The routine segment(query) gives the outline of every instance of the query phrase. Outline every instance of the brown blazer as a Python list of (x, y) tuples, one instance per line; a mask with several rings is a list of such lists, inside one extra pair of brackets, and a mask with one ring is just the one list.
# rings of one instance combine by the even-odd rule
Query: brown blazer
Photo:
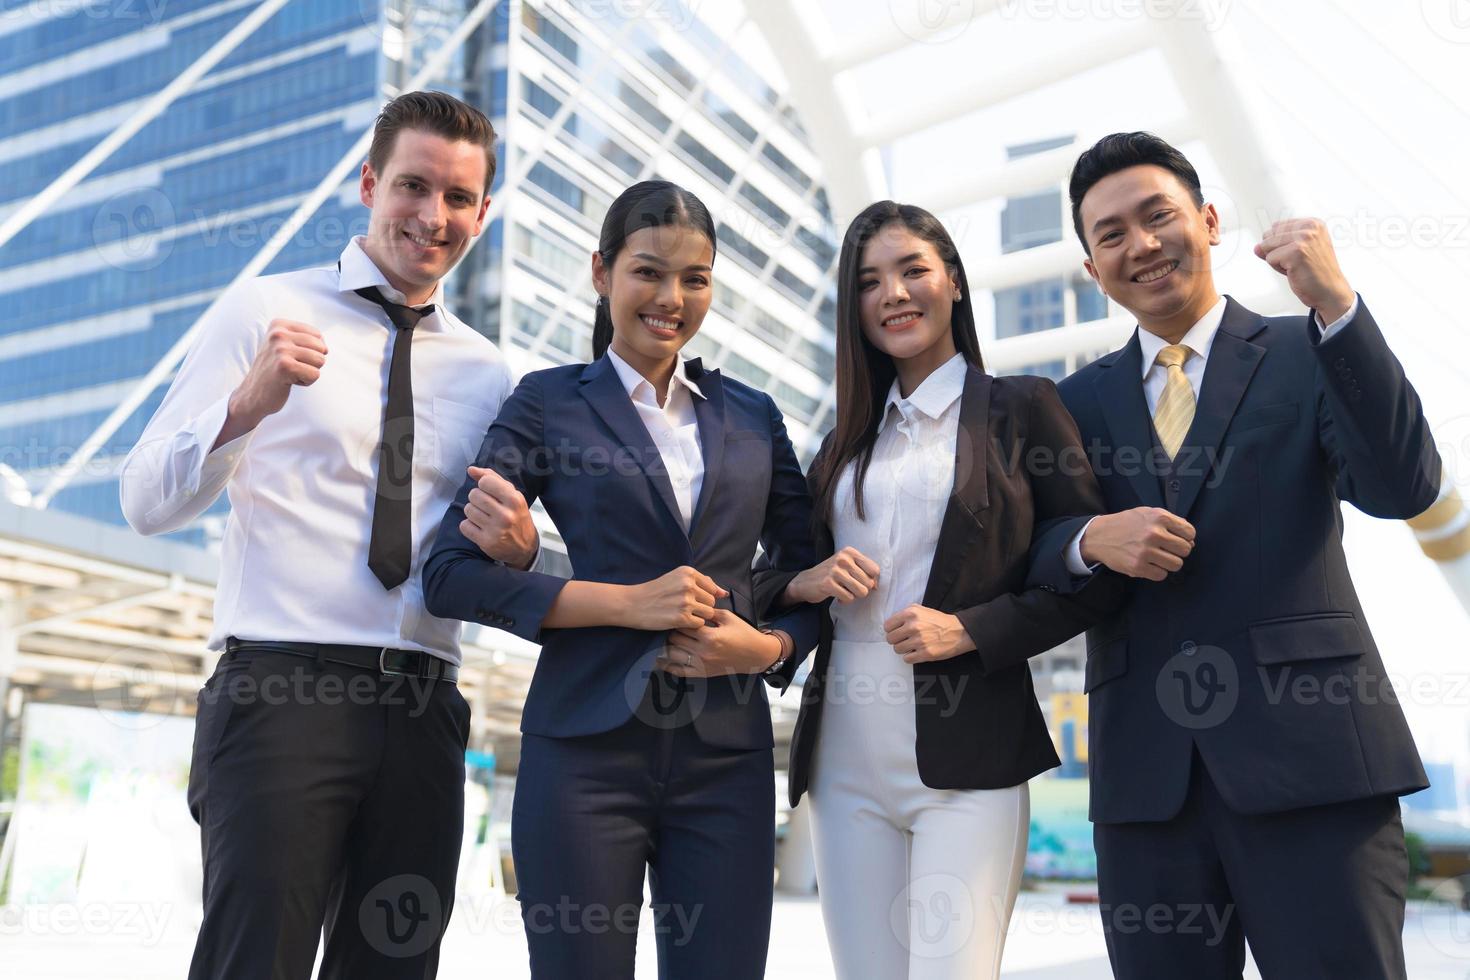
[[(1053, 648), (1111, 614), (1123, 601), (1123, 580), (1102, 574), (1068, 597), (1049, 586), (1025, 589), (1034, 529), (1064, 518), (1103, 513), (1104, 502), (1075, 425), (1049, 379), (1026, 376), (993, 377), (971, 366), (967, 373), (961, 398), (954, 487), (947, 505), (922, 604), (959, 617), (978, 649), (946, 660), (914, 666), (918, 771), (924, 784), (933, 788), (982, 789), (1014, 786), (1060, 763), (1033, 689), (1028, 659)], [(823, 615), (814, 666), (805, 684), (791, 749), (788, 793), (793, 807), (808, 787), (813, 752), (819, 735), (833, 635), (831, 616)], [(818, 562), (834, 551), (831, 528), (818, 519), (815, 535)], [(760, 587), (774, 601), (792, 575), (765, 577)]]

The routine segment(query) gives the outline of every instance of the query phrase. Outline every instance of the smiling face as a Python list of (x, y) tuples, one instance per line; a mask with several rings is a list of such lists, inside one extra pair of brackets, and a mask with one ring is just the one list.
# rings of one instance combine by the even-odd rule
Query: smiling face
[(1219, 217), (1213, 204), (1197, 205), (1191, 193), (1175, 175), (1156, 165), (1138, 165), (1113, 173), (1094, 184), (1083, 197), (1079, 211), (1082, 229), (1091, 255), (1084, 267), (1107, 295), (1135, 315), (1142, 327), (1174, 343), (1219, 300), (1213, 281), (1210, 248), (1220, 242)]
[(703, 232), (681, 225), (641, 228), (628, 235), (609, 269), (599, 252), (592, 253), (594, 287), (600, 296), (608, 297), (613, 329), (611, 346), (619, 356), (647, 377), (668, 365), (701, 327), (712, 298), (711, 268), (714, 256), (713, 245)]
[(368, 162), (363, 165), (360, 184), (361, 201), (372, 210), (364, 249), (393, 287), (407, 295), (410, 304), (426, 303), (440, 280), (449, 272), (481, 230), (490, 198), (484, 192), (488, 164), (484, 148), (468, 141), (454, 141), (422, 130), (406, 129), (398, 133), (382, 173), (376, 173)]
[(924, 365), (930, 371), (957, 353), (952, 332), (953, 305), (961, 295), (958, 284), (932, 243), (918, 236), (900, 223), (890, 223), (882, 228), (864, 245), (856, 280), (858, 315), (863, 334), (875, 348), (893, 358), (902, 371), (905, 362)]

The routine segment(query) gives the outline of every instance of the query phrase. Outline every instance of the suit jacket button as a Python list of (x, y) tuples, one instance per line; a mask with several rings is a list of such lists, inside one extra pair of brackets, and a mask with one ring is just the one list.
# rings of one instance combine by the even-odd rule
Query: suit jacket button
[(1055, 588), (1049, 585), (1041, 585), (1040, 589), (1045, 592), (1053, 593), (1056, 591)]
[(1339, 357), (1334, 361), (1334, 366), (1340, 370), (1346, 367), (1346, 359), (1343, 357)]
[(1192, 656), (1196, 654), (1198, 648), (1196, 643), (1191, 640), (1185, 640), (1180, 647), (1180, 653), (1186, 656)]

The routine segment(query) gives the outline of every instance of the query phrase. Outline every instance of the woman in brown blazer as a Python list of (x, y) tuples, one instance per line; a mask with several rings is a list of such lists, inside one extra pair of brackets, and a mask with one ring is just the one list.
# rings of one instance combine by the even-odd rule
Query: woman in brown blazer
[(1102, 511), (1103, 500), (1074, 425), (1049, 379), (990, 376), (983, 371), (966, 276), (954, 243), (938, 220), (920, 208), (883, 201), (868, 207), (848, 228), (840, 255), (837, 318), (837, 421), (810, 468), (820, 563), (798, 574), (764, 580), (777, 605), (830, 602), (793, 739), (789, 783), (792, 805), (810, 790), (824, 919), (839, 980), (974, 980), (998, 976), (1004, 936), (1023, 868), (1029, 819), (1027, 779), (1060, 764), (1034, 692), (1027, 660), (1081, 632), (1121, 599), (1121, 580), (1104, 574), (1073, 597), (1025, 587), (1033, 532), (1044, 522)]

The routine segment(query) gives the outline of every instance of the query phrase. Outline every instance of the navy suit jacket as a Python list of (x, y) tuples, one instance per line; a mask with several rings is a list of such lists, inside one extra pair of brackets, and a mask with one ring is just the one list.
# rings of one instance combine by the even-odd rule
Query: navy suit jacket
[[(1195, 750), (1227, 803), (1239, 813), (1257, 814), (1419, 790), (1428, 782), (1350, 578), (1342, 544), (1341, 500), (1377, 517), (1408, 519), (1435, 502), (1442, 465), (1417, 396), (1364, 303), (1343, 329), (1323, 343), (1310, 316), (1264, 318), (1230, 300), (1208, 358), (1192, 427), (1172, 465), (1160, 455), (1143, 392), (1139, 338), (1068, 377), (1058, 388), (1081, 431), (1110, 512), (1144, 505), (1167, 508), (1196, 526), (1196, 546), (1180, 571), (1161, 583), (1129, 578), (1127, 602), (1115, 616), (1089, 630), (1085, 688), (1090, 697), (1091, 818), (1102, 823), (1165, 820), (1177, 813), (1186, 795)], [(1038, 544), (1033, 578), (1064, 590), (1079, 583), (1066, 569), (1064, 552), (1081, 521), (1056, 524)]]
[[(766, 574), (791, 574), (815, 563), (810, 537), (811, 508), (804, 480), (779, 411), (769, 396), (689, 361), (688, 373), (706, 397), (694, 400), (705, 471), (690, 530), (685, 531), (662, 459), (608, 358), (529, 373), (506, 401), (480, 449), (476, 465), (495, 469), (532, 501), (540, 498), (566, 545), (576, 579), (621, 584), (642, 583), (686, 564), (704, 572), (732, 594), (719, 603), (752, 623), (759, 622), (752, 567), (758, 541), (764, 547)], [(458, 530), (473, 481), (467, 479), (445, 516), (423, 571), (425, 600), (430, 614), (496, 626), (543, 646), (525, 705), (521, 731), (542, 736), (569, 737), (607, 732), (627, 722), (639, 706), (667, 634), (616, 627), (544, 629), (543, 620), (567, 579), (518, 569), (489, 559)], [(694, 728), (705, 743), (728, 748), (769, 748), (773, 743), (765, 686), (759, 674), (688, 680)], [(818, 609), (806, 607), (788, 612), (770, 624), (789, 632), (803, 653), (816, 644)], [(795, 659), (768, 682), (784, 689), (796, 667)]]

